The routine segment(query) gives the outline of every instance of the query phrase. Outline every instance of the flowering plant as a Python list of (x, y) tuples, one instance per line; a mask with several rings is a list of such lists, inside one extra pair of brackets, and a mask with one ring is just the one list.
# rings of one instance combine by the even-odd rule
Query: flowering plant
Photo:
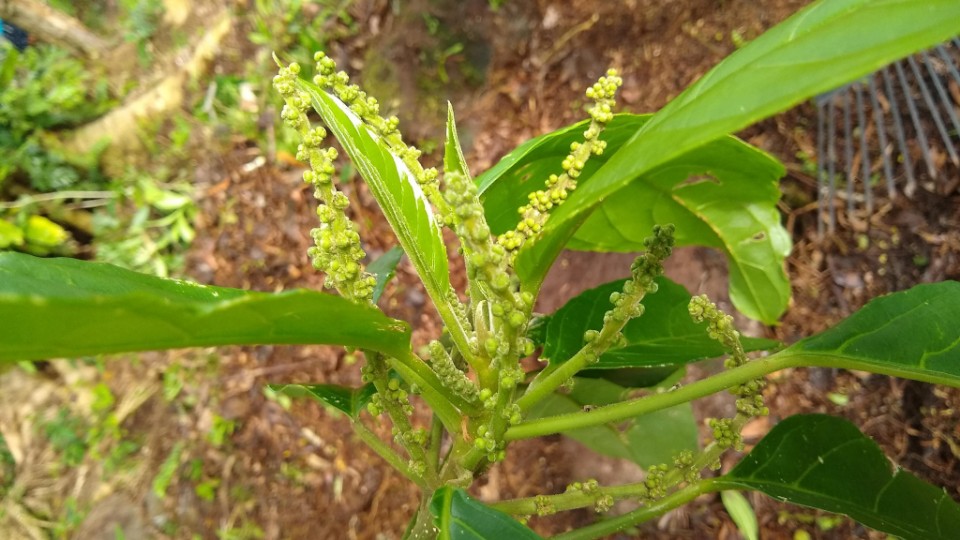
[[(377, 101), (352, 83), (327, 55), (317, 53), (312, 80), (302, 78), (299, 64), (282, 65), (274, 85), (286, 102), (282, 116), (302, 137), (297, 159), (310, 165), (304, 175), (320, 202), (311, 259), (338, 295), (299, 290), (271, 295), (148, 277), (108, 266), (69, 260), (41, 260), (18, 254), (0, 254), (0, 314), (7, 323), (0, 360), (237, 343), (326, 343), (358, 349), (365, 359), (362, 388), (284, 384), (274, 390), (316, 398), (348, 414), (358, 435), (424, 493), (407, 534), (408, 538), (535, 538), (536, 534), (514, 519), (587, 507), (606, 514), (618, 500), (634, 501), (638, 508), (558, 537), (595, 538), (649, 520), (704, 493), (745, 489), (848, 515), (869, 526), (905, 538), (960, 538), (960, 507), (944, 492), (887, 463), (878, 447), (849, 422), (828, 416), (800, 415), (783, 420), (729, 472), (707, 477), (727, 449), (744, 450), (740, 431), (749, 420), (769, 412), (763, 400), (764, 375), (789, 367), (822, 366), (858, 369), (960, 386), (960, 327), (955, 325), (960, 288), (955, 281), (926, 285), (878, 299), (829, 331), (751, 360), (747, 352), (777, 349), (776, 342), (741, 337), (731, 318), (704, 297), (694, 297), (663, 276), (662, 263), (676, 243), (721, 248), (731, 265), (731, 299), (744, 314), (772, 324), (787, 306), (789, 287), (782, 263), (791, 246), (775, 209), (782, 167), (775, 159), (726, 134), (811, 96), (874, 70), (878, 66), (956, 33), (960, 6), (948, 0), (933, 2), (846, 0), (816, 3), (735, 53), (655, 116), (613, 115), (620, 78), (613, 69), (587, 90), (589, 120), (525, 143), (477, 179), (470, 177), (450, 108), (442, 172), (420, 165), (420, 152), (403, 141), (396, 117), (381, 118)], [(598, 427), (617, 434), (612, 442), (593, 432), (587, 443), (600, 451), (633, 459), (647, 469), (643, 482), (608, 487), (587, 479), (555, 494), (481, 504), (464, 491), (490, 466), (505, 458), (511, 441), (557, 433), (577, 435)], [(335, 150), (323, 147), (328, 130), (311, 124), (309, 111), (314, 109), (363, 176), (443, 322), (443, 331), (420, 352), (412, 349), (408, 324), (387, 317), (375, 307), (392, 264), (378, 260), (368, 266), (358, 230), (345, 213), (350, 203), (334, 181)], [(625, 279), (587, 291), (551, 315), (533, 313), (545, 273), (564, 246), (596, 250), (641, 251)], [(725, 389), (736, 395), (736, 414), (708, 421), (713, 438), (699, 445), (688, 402)], [(725, 371), (681, 387), (670, 378), (688, 363), (726, 354)], [(441, 229), (447, 227), (458, 239), (468, 279), (466, 291), (453, 290)], [(854, 19), (886, 29), (854, 41), (845, 30)], [(392, 441), (380, 440), (369, 425), (385, 418), (392, 426)], [(413, 400), (423, 400), (433, 413), (428, 423), (414, 416)], [(668, 441), (639, 456), (635, 451), (664, 436)], [(522, 366), (539, 349), (539, 368)], [(51, 320), (67, 330), (50, 335)], [(527, 185), (530, 177), (544, 183), (539, 190)]]

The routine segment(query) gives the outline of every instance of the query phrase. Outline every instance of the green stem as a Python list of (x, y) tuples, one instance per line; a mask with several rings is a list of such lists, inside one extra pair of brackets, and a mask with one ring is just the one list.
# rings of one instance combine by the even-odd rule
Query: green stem
[(434, 470), (440, 471), (440, 455), (444, 430), (444, 426), (435, 413), (431, 422), (431, 431), (429, 437), (429, 446), (427, 454), (428, 462), (428, 466)]
[(648, 489), (643, 482), (611, 486), (601, 486), (590, 492), (580, 490), (570, 491), (561, 494), (522, 498), (496, 502), (488, 506), (512, 515), (536, 515), (538, 511), (538, 501), (541, 506), (546, 504), (552, 512), (558, 512), (593, 506), (600, 497), (609, 495), (616, 500), (647, 497)]
[(421, 394), (449, 431), (454, 431), (459, 429), (461, 414), (458, 407), (465, 413), (471, 413), (475, 407), (445, 388), (436, 375), (427, 364), (411, 353), (398, 357), (389, 359), (387, 363), (409, 382), (415, 384), (420, 388)]
[(777, 354), (766, 358), (753, 360), (740, 367), (724, 371), (708, 378), (667, 392), (647, 396), (632, 400), (596, 408), (588, 412), (579, 412), (528, 421), (509, 428), (505, 435), (505, 440), (510, 441), (564, 432), (579, 428), (608, 424), (617, 422), (684, 403), (713, 394), (764, 376), (775, 371), (809, 364), (802, 356)]
[(599, 332), (591, 331), (584, 335), (585, 341), (589, 340), (574, 356), (553, 370), (545, 370), (535, 377), (523, 395), (517, 402), (522, 412), (528, 411), (537, 403), (549, 396), (558, 388), (569, 381), (578, 372), (597, 361), (613, 345), (624, 338), (621, 332), (628, 322), (642, 313), (642, 302), (648, 292), (652, 293), (657, 290), (653, 280), (663, 272), (662, 261), (670, 252), (673, 241), (673, 226), (662, 227), (655, 227), (654, 236), (646, 241), (647, 252), (637, 257), (631, 268), (632, 278), (624, 283), (622, 292), (615, 293), (617, 298), (611, 297), (611, 308), (604, 316), (602, 327)]
[(425, 490), (421, 495), (421, 500), (416, 514), (407, 534), (404, 536), (404, 540), (435, 540), (439, 532), (434, 522), (434, 517), (430, 509), (430, 503), (433, 496), (433, 490)]
[(424, 480), (428, 486), (436, 486), (437, 471), (426, 467), (428, 462), (425, 450), (422, 446), (406, 439), (401, 435), (412, 433), (414, 429), (409, 418), (398, 400), (389, 397), (389, 378), (387, 365), (398, 366), (403, 365), (390, 362), (384, 362), (384, 358), (377, 353), (369, 353), (365, 351), (368, 365), (372, 368), (372, 381), (381, 397), (381, 405), (393, 423), (397, 442), (404, 448), (411, 459), (424, 465), (426, 479)]
[[(449, 302), (448, 295), (433, 289), (427, 280), (422, 280), (426, 290), (434, 304), (435, 308), (452, 340), (466, 362), (475, 370), (485, 368), (481, 361), (470, 346), (470, 337), (471, 331), (465, 327), (466, 321), (461, 320), (452, 304)], [(452, 293), (454, 289), (450, 287), (448, 292)]]
[(544, 370), (532, 380), (526, 391), (517, 402), (522, 412), (526, 412), (534, 405), (547, 397), (573, 377), (578, 372), (588, 365), (590, 358), (589, 350), (590, 344), (588, 344), (567, 361), (559, 364), (557, 368), (552, 370), (548, 368)]
[(359, 420), (352, 423), (355, 431), (366, 444), (394, 468), (415, 484), (422, 489), (427, 489), (427, 485), (424, 478), (414, 474), (409, 468), (405, 460), (398, 455), (394, 450), (363, 424)]
[(720, 487), (713, 479), (707, 479), (687, 486), (665, 497), (638, 509), (616, 517), (602, 521), (586, 527), (555, 536), (553, 540), (588, 540), (602, 537), (660, 516), (671, 510), (688, 503), (702, 494), (718, 491)]

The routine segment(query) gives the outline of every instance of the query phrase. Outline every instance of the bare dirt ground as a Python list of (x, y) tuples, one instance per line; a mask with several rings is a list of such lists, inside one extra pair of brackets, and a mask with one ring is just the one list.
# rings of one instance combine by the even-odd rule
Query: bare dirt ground
[[(86, 476), (50, 472), (50, 457), (35, 456), (36, 478), (22, 489), (61, 512), (70, 493), (89, 511), (74, 538), (113, 538), (116, 525), (124, 525), (127, 538), (218, 538), (217, 531), (233, 530), (234, 538), (398, 538), (415, 507), (415, 490), (352, 435), (347, 419), (315, 403), (295, 402), (291, 407), (263, 395), (266, 383), (319, 382), (358, 385), (359, 368), (345, 352), (318, 347), (247, 347), (151, 356), (138, 363), (110, 362), (100, 371), (57, 364), (46, 372), (53, 385), (69, 376), (107, 383), (121, 402), (143, 396), (119, 422), (127, 436), (140, 442), (137, 467), (111, 479), (94, 481), (103, 465), (91, 464)], [(331, 46), (331, 54), (372, 88), (394, 89), (405, 134), (426, 146), (442, 140), (443, 102), (452, 100), (475, 173), (482, 171), (523, 140), (583, 118), (581, 92), (611, 65), (623, 72), (622, 110), (653, 112), (735, 48), (733, 32), (750, 40), (806, 3), (798, 0), (572, 1), (509, 1), (494, 13), (486, 1), (405, 3), (399, 13), (385, 0), (358, 1), (350, 8), (360, 32)], [(780, 327), (749, 330), (790, 342), (828, 327), (878, 294), (907, 288), (915, 283), (960, 277), (960, 205), (955, 194), (926, 194), (885, 205), (869, 227), (861, 217), (851, 216), (834, 236), (819, 239), (810, 205), (816, 194), (795, 154), (812, 149), (811, 111), (799, 109), (753, 128), (742, 136), (786, 161), (790, 173), (783, 186), (793, 194), (782, 206), (797, 245), (788, 263), (794, 289), (793, 302)], [(195, 175), (203, 189), (197, 239), (189, 256), (189, 275), (205, 283), (264, 290), (322, 286), (305, 255), (316, 220), (311, 192), (299, 181), (300, 171), (275, 165), (248, 167), (261, 153), (253, 144), (238, 140), (232, 148), (209, 148)], [(749, 427), (748, 440), (756, 441), (775, 420), (799, 412), (823, 411), (848, 417), (877, 439), (891, 459), (960, 498), (960, 392), (871, 375), (823, 370), (794, 370), (776, 375), (767, 393), (773, 417)], [(562, 491), (568, 483), (591, 477), (619, 481), (640, 476), (634, 465), (602, 458), (583, 459), (584, 448), (559, 436), (513, 445), (505, 463), (495, 466), (474, 492), (483, 499), (499, 499)], [(565, 254), (549, 278), (538, 309), (549, 312), (582, 289), (625, 275), (632, 256)], [(881, 538), (848, 521), (828, 522), (818, 513), (753, 496), (764, 538), (790, 538), (801, 528), (815, 538)], [(636, 535), (659, 538), (736, 538), (738, 532), (713, 496), (647, 525)], [(390, 315), (412, 322), (418, 345), (439, 333), (438, 323), (410, 267), (403, 262), (381, 305)], [(702, 249), (684, 249), (669, 263), (668, 274), (695, 293), (708, 292), (727, 309), (725, 264), (721, 255)], [(361, 182), (345, 184), (369, 254), (374, 257), (393, 246), (392, 237)], [(593, 512), (583, 511), (532, 521), (539, 533), (556, 533), (594, 520)], [(153, 479), (176, 447), (183, 447), (165, 499), (153, 494)], [(56, 404), (90, 400), (89, 392), (60, 389)], [(706, 417), (729, 405), (721, 398), (702, 405), (697, 414)], [(211, 440), (210, 433), (227, 422), (236, 427), (224, 442)], [(39, 405), (13, 390), (1, 393), (11, 403)], [(458, 42), (462, 51), (438, 61), (435, 51)], [(439, 20), (443, 32), (430, 34), (426, 16)], [(18, 448), (30, 449), (38, 434), (27, 432)], [(179, 379), (181, 389), (173, 401), (162, 396)], [(24, 405), (10, 422), (25, 421), (32, 409)], [(253, 45), (241, 43), (231, 54), (244, 54)], [(5, 387), (20, 388), (32, 384), (19, 380)], [(449, 82), (440, 83), (439, 65)]]

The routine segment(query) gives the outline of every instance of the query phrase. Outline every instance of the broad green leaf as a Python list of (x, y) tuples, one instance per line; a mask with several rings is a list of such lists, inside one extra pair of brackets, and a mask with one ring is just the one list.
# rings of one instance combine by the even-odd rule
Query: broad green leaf
[(267, 385), (274, 391), (296, 398), (308, 397), (335, 408), (352, 418), (356, 419), (376, 392), (376, 388), (371, 382), (359, 388), (350, 388), (336, 385), (324, 384), (309, 385), (293, 384), (275, 384)]
[(755, 512), (747, 499), (738, 491), (726, 490), (721, 493), (721, 499), (725, 508), (741, 533), (746, 540), (759, 540), (759, 527)]
[(446, 129), (446, 136), (444, 158), (444, 170), (460, 173), (465, 177), (469, 179), (471, 177), (468, 166), (464, 157), (457, 131), (454, 113), (452, 105), (448, 101), (448, 111)]
[[(342, 102), (310, 82), (298, 78), (296, 86), (310, 95), (313, 106), (345, 150), (367, 184), (434, 303), (439, 306), (447, 303), (447, 294), (451, 290), (447, 254), (438, 223), (424, 193), (411, 171), (364, 122)], [(443, 317), (447, 324), (456, 323), (456, 317)]]
[[(611, 369), (629, 367), (676, 367), (690, 362), (722, 356), (725, 352), (722, 346), (707, 335), (706, 323), (694, 323), (689, 315), (688, 306), (691, 297), (684, 287), (662, 276), (657, 281), (658, 291), (643, 298), (644, 314), (628, 322), (622, 331), (627, 340), (627, 346), (607, 351), (592, 369)], [(563, 363), (584, 346), (583, 334), (589, 329), (599, 330), (602, 326), (604, 313), (612, 308), (608, 297), (614, 292), (621, 291), (625, 280), (616, 280), (586, 291), (573, 298), (551, 316), (547, 325), (546, 338), (541, 357), (550, 359), (551, 363)], [(743, 337), (742, 342), (747, 351), (769, 349), (779, 345), (777, 341)]]
[(436, 525), (439, 529), (438, 538), (444, 540), (530, 540), (540, 539), (538, 535), (506, 514), (491, 508), (468, 496), (464, 490), (445, 485), (435, 492), (431, 501), (430, 510), (434, 516)]
[(960, 506), (943, 490), (926, 483), (902, 469), (891, 469), (890, 463), (876, 444), (845, 419), (823, 415), (797, 415), (782, 421), (729, 473), (715, 480), (717, 487), (724, 489), (743, 489), (758, 490), (783, 501), (847, 515), (865, 525), (883, 532), (909, 540), (960, 539)]
[(394, 246), (367, 266), (367, 271), (375, 276), (376, 282), (373, 293), (372, 301), (375, 305), (379, 300), (383, 293), (387, 283), (395, 276), (395, 270), (401, 259), (404, 253), (400, 246)]
[(201, 285), (185, 281), (148, 276), (110, 265), (69, 259), (41, 259), (24, 254), (0, 252), (0, 361), (39, 359), (186, 347), (244, 344), (336, 344), (380, 351), (390, 355), (399, 355), (409, 350), (410, 331), (405, 323), (389, 318), (373, 307), (356, 304), (339, 297), (312, 291), (302, 290), (273, 294)]
[[(544, 235), (565, 234), (567, 225), (593, 210), (602, 201), (621, 199), (620, 192), (639, 178), (693, 150), (816, 95), (857, 79), (897, 59), (933, 45), (960, 33), (960, 2), (952, 0), (822, 0), (807, 7), (731, 55), (661, 110), (570, 196), (566, 203), (556, 210), (545, 226)], [(683, 230), (682, 223), (677, 223), (678, 232)]]
[[(572, 430), (563, 433), (598, 453), (632, 461), (645, 468), (663, 463), (670, 463), (678, 453), (685, 450), (696, 451), (698, 447), (698, 431), (691, 405), (686, 403), (680, 405), (637, 417), (617, 425), (610, 424)], [(583, 411), (595, 406), (600, 406), (622, 401), (628, 389), (605, 380), (577, 377), (571, 391), (566, 394), (555, 393), (531, 408), (530, 418), (540, 418)]]
[(777, 355), (797, 356), (802, 364), (857, 369), (952, 386), (960, 387), (960, 283), (952, 280), (939, 283), (918, 285), (908, 290), (873, 299), (863, 308), (831, 329), (800, 341)]
[[(785, 170), (775, 159), (733, 137), (725, 137), (634, 179), (620, 196), (605, 200), (592, 215), (581, 215), (583, 223), (572, 238), (575, 227), (564, 227), (522, 251), (517, 264), (521, 277), (538, 285), (542, 277), (540, 268), (553, 259), (564, 244), (573, 249), (596, 251), (642, 251), (654, 225), (668, 223), (677, 225), (677, 245), (699, 245), (717, 248), (726, 254), (729, 262), (732, 299), (739, 310), (756, 319), (773, 323), (786, 307), (789, 296), (789, 286), (782, 262), (790, 250), (789, 236), (781, 225), (776, 205), (780, 195), (777, 182)], [(517, 219), (516, 208), (525, 203), (527, 194), (558, 168), (571, 143), (580, 139), (587, 124), (582, 122), (532, 140), (522, 145), (480, 178), (487, 213), (497, 232), (513, 227)], [(609, 144), (604, 154), (590, 159), (581, 178), (585, 182), (640, 129), (649, 121), (650, 115), (617, 115), (601, 136)]]

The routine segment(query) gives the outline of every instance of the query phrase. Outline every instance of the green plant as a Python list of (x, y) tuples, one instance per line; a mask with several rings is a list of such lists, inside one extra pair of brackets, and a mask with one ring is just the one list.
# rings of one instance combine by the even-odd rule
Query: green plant
[[(365, 357), (362, 388), (327, 385), (276, 385), (274, 392), (314, 398), (348, 415), (358, 437), (424, 492), (407, 534), (411, 538), (536, 538), (534, 533), (508, 516), (545, 515), (581, 507), (607, 513), (619, 499), (640, 503), (637, 509), (558, 536), (567, 539), (599, 537), (647, 521), (708, 492), (754, 490), (788, 501), (850, 516), (866, 525), (907, 539), (960, 537), (960, 507), (945, 492), (890, 464), (876, 445), (846, 420), (822, 415), (798, 415), (783, 420), (726, 475), (704, 476), (728, 449), (743, 450), (740, 432), (746, 422), (768, 412), (762, 397), (765, 375), (786, 368), (821, 366), (864, 370), (960, 387), (960, 283), (928, 284), (877, 299), (836, 327), (765, 355), (750, 359), (747, 352), (777, 348), (773, 342), (741, 338), (730, 318), (704, 297), (693, 297), (660, 274), (674, 244), (706, 245), (722, 250), (729, 260), (731, 296), (739, 311), (770, 324), (786, 309), (789, 289), (783, 261), (791, 246), (775, 208), (783, 167), (774, 159), (727, 134), (797, 102), (872, 71), (890, 61), (958, 33), (960, 5), (952, 1), (836, 0), (816, 3), (740, 49), (654, 116), (613, 115), (614, 95), (622, 81), (611, 71), (587, 91), (591, 119), (524, 143), (476, 181), (469, 177), (450, 109), (442, 173), (420, 166), (419, 151), (403, 143), (395, 118), (380, 118), (377, 105), (319, 52), (313, 82), (300, 79), (297, 63), (282, 67), (274, 85), (287, 102), (281, 117), (302, 137), (297, 159), (311, 166), (303, 175), (321, 201), (311, 258), (337, 296), (308, 290), (266, 294), (150, 277), (102, 264), (0, 254), (0, 315), (9, 325), (0, 347), (0, 361), (163, 348), (260, 343), (314, 343), (347, 346)], [(605, 487), (588, 478), (563, 492), (484, 505), (463, 491), (492, 464), (505, 458), (509, 442), (556, 433), (576, 435), (605, 452), (641, 462), (648, 472), (643, 482)], [(311, 126), (306, 111), (313, 106), (368, 184), (445, 326), (420, 355), (411, 348), (409, 327), (374, 307), (395, 261), (366, 265), (358, 230), (344, 212), (350, 203), (333, 181), (335, 150), (322, 148), (326, 130)], [(551, 316), (532, 312), (547, 271), (562, 248), (641, 251), (627, 278), (583, 293)], [(689, 401), (726, 390), (737, 397), (735, 416), (709, 420), (713, 436), (701, 447), (682, 431), (690, 425)], [(441, 227), (449, 227), (458, 237), (469, 280), (466, 292), (453, 290)], [(725, 355), (725, 371), (684, 386), (673, 384), (676, 372), (692, 361)], [(385, 416), (393, 424), (393, 441), (380, 440), (368, 424)], [(412, 399), (423, 400), (434, 414), (426, 425), (413, 415)], [(539, 350), (547, 366), (525, 371), (519, 361)], [(851, 38), (848, 30), (854, 22), (864, 31)]]

